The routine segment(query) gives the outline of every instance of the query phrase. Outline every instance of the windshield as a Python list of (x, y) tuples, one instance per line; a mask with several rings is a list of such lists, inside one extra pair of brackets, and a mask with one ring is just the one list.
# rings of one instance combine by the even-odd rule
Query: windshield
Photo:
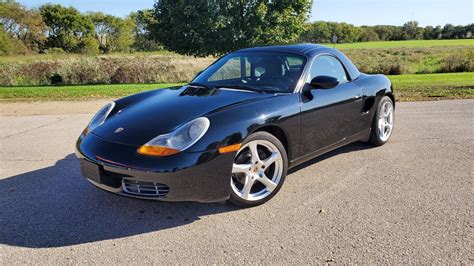
[(209, 87), (223, 87), (264, 92), (293, 92), (294, 89), (304, 67), (306, 61), (305, 57), (289, 53), (271, 52), (239, 52), (227, 55), (220, 59), (195, 78), (190, 84), (199, 85)]

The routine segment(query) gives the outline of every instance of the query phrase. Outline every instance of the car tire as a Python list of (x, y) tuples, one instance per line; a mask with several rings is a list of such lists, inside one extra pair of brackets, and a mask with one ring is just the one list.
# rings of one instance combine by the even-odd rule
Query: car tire
[(243, 207), (253, 207), (267, 202), (277, 194), (284, 182), (287, 173), (288, 163), (287, 153), (283, 145), (276, 137), (269, 133), (265, 132), (257, 132), (250, 135), (242, 144), (235, 157), (230, 180), (230, 195), (229, 202), (235, 205)]
[(393, 102), (390, 97), (384, 96), (379, 102), (376, 111), (372, 124), (370, 136), (369, 143), (375, 146), (381, 146), (388, 142), (391, 136), (393, 131), (394, 119), (394, 107)]

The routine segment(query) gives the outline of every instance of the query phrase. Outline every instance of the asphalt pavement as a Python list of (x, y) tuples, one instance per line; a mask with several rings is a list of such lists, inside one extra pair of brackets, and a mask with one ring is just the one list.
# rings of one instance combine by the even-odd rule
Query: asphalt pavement
[(195, 264), (224, 263), (440, 263), (474, 263), (474, 201), (473, 197), (474, 163), (474, 100), (452, 100), (452, 101), (397, 103), (394, 132), (388, 145), (376, 148), (360, 143), (349, 145), (307, 163), (291, 172), (279, 194), (266, 204), (250, 209), (242, 209), (223, 204), (165, 203), (124, 198), (97, 189), (81, 177), (78, 162), (73, 153), (75, 140), (92, 115), (50, 110), (49, 115), (0, 115), (0, 264), (41, 263), (191, 263)]

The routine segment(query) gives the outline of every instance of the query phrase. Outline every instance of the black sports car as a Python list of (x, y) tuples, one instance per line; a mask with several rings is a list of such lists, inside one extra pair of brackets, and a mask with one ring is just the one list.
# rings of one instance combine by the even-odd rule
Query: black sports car
[(382, 145), (388, 141), (393, 129), (395, 101), (390, 82), (384, 75), (368, 75), (359, 72), (349, 59), (337, 50), (312, 44), (259, 47), (240, 50), (223, 56), (198, 75), (188, 85), (144, 92), (126, 97), (107, 104), (96, 114), (78, 139), (76, 146), (81, 165), (82, 174), (95, 185), (108, 191), (136, 197), (169, 201), (190, 201), (211, 202), (228, 200), (240, 206), (253, 206), (266, 202), (276, 194), (283, 184), (288, 169), (324, 153), (356, 141), (367, 141), (374, 145)]

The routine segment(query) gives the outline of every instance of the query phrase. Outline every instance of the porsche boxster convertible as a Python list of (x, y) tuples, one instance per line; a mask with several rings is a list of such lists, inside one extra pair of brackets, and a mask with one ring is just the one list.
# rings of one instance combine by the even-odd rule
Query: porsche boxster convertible
[(371, 75), (360, 73), (347, 57), (337, 50), (314, 44), (297, 45), (257, 47), (244, 49), (223, 56), (200, 73), (189, 83), (183, 86), (148, 91), (130, 96), (111, 102), (98, 111), (77, 140), (76, 147), (82, 173), (91, 183), (105, 190), (127, 196), (168, 201), (222, 202), (228, 200), (234, 204), (247, 207), (259, 205), (271, 199), (283, 185), (288, 169), (329, 151), (353, 142), (362, 141), (378, 146), (385, 144), (393, 132), (395, 100), (389, 79), (382, 75)]

